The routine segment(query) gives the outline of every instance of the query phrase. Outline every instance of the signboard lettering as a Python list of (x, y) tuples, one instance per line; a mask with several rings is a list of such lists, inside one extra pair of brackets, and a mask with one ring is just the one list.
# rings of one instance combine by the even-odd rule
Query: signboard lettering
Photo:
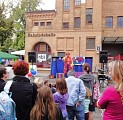
[(38, 60), (39, 62), (46, 61), (46, 54), (38, 54)]

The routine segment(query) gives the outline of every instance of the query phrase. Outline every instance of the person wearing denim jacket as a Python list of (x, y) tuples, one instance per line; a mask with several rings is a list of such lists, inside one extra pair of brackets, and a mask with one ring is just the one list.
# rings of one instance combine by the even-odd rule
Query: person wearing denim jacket
[(76, 119), (79, 120), (84, 120), (85, 116), (84, 117), (85, 111), (85, 107), (84, 102), (86, 94), (86, 90), (84, 85), (81, 79), (75, 78), (75, 71), (73, 70), (69, 70), (68, 73), (68, 78), (65, 79), (67, 84), (68, 91), (69, 97), (67, 101), (67, 109), (69, 120), (74, 120), (74, 116), (76, 116)]

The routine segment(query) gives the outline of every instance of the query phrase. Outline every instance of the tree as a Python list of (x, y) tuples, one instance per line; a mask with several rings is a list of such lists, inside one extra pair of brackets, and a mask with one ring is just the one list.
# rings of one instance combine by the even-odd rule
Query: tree
[(11, 19), (15, 20), (14, 21), (14, 27), (16, 32), (15, 35), (16, 33), (16, 38), (14, 43), (13, 44), (13, 48), (18, 49), (16, 50), (24, 49), (25, 45), (25, 31), (26, 23), (25, 16), (26, 12), (33, 11), (40, 9), (40, 7), (39, 7), (42, 2), (41, 1), (43, 0), (22, 0), (19, 2), (18, 3), (16, 7), (12, 9), (13, 13), (12, 11)]
[[(0, 40), (1, 50), (8, 51), (9, 48), (13, 48), (17, 50), (24, 49), (25, 45), (25, 29), (26, 25), (25, 16), (26, 12), (38, 10), (40, 9), (40, 4), (42, 4), (42, 0), (0, 0), (0, 32)], [(8, 42), (13, 42), (12, 47), (11, 44), (8, 44)], [(6, 46), (9, 45), (10, 45), (11, 46)], [(13, 36), (14, 33), (14, 38)], [(12, 39), (13, 37), (13, 41)]]
[[(11, 19), (6, 18), (5, 13), (5, 7), (4, 3), (0, 5), (0, 43), (1, 49), (0, 50), (3, 51), (8, 51), (8, 50), (10, 46), (9, 45), (12, 45), (10, 44), (11, 42), (12, 44), (12, 40), (11, 39), (13, 35), (13, 21), (9, 20)], [(7, 41), (8, 46), (7, 47), (6, 46), (6, 50), (2, 48), (5, 48), (4, 45), (6, 44), (5, 41), (6, 43)], [(10, 42), (9, 44), (8, 42)]]

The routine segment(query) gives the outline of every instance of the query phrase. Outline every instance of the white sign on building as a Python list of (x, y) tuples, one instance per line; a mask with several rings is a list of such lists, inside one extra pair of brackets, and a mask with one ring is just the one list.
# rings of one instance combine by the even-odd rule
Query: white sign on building
[(38, 60), (39, 62), (46, 61), (46, 54), (38, 54)]

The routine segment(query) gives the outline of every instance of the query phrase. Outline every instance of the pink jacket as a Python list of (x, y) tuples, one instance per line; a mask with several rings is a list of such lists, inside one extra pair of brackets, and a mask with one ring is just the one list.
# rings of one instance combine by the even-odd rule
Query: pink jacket
[(103, 117), (103, 120), (123, 120), (123, 105), (121, 99), (121, 94), (120, 96), (119, 92), (116, 91), (115, 87), (111, 86), (107, 87), (99, 101), (98, 104), (102, 109), (106, 109), (105, 110)]

